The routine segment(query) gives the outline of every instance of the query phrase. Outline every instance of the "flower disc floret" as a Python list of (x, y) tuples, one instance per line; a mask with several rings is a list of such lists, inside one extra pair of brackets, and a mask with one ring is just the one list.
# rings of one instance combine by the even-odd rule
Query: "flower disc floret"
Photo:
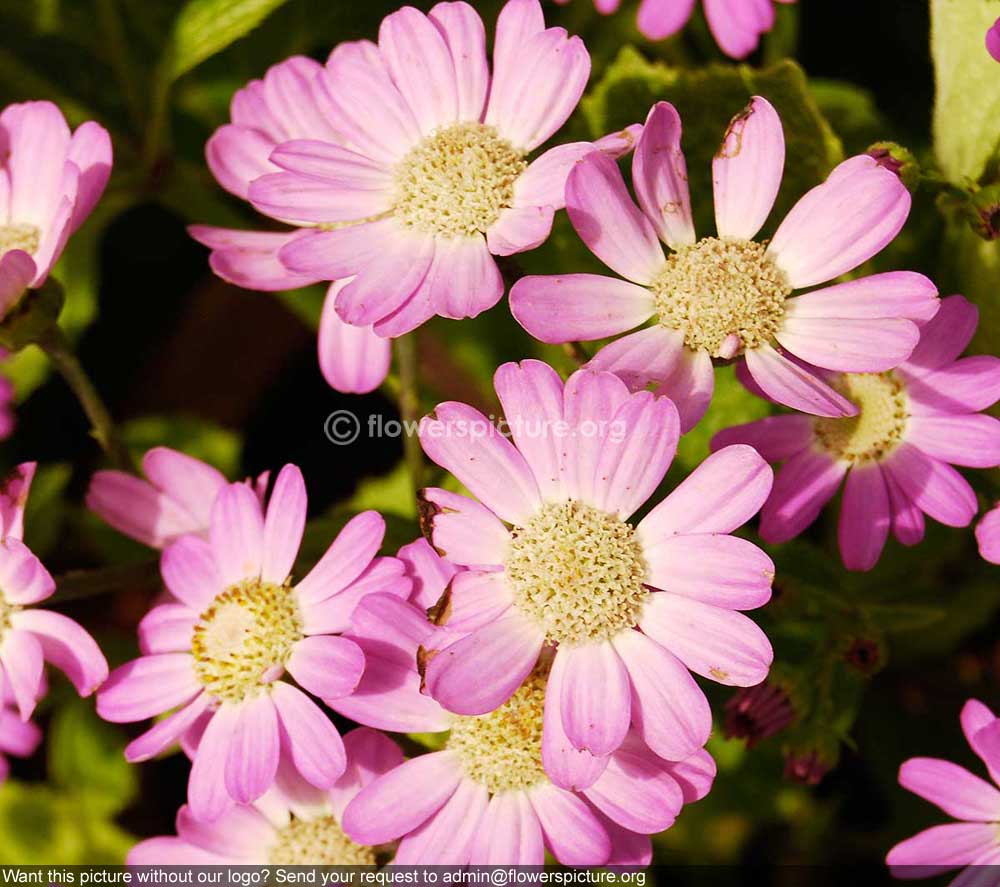
[(10, 250), (17, 249), (32, 254), (38, 250), (42, 233), (37, 226), (29, 224), (9, 224), (0, 226), (0, 255)]
[(905, 433), (908, 417), (908, 403), (904, 385), (896, 375), (891, 372), (878, 374), (846, 374), (832, 385), (859, 407), (858, 415), (842, 419), (826, 418), (814, 418), (815, 436), (821, 447), (836, 459), (856, 464), (879, 461), (899, 445)]
[(288, 586), (249, 579), (225, 589), (200, 616), (193, 630), (192, 647), (196, 674), (209, 694), (223, 701), (240, 702), (259, 693), (267, 682), (282, 670), (296, 642), (303, 638), (302, 619), (294, 593)]
[(374, 849), (354, 842), (347, 837), (334, 817), (329, 815), (309, 820), (294, 818), (278, 832), (276, 839), (268, 854), (268, 865), (373, 865), (377, 862)]
[(543, 627), (549, 641), (579, 643), (604, 639), (635, 625), (648, 592), (643, 584), (647, 570), (640, 544), (631, 525), (615, 516), (576, 500), (545, 504), (527, 524), (512, 531), (509, 554), (505, 567), (508, 580), (514, 592), (515, 605)]

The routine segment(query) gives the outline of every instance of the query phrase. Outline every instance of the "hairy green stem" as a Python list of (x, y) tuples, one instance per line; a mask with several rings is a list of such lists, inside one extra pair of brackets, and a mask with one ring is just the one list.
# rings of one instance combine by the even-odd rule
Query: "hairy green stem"
[(420, 416), (419, 384), (418, 375), (418, 352), (416, 338), (416, 333), (410, 333), (394, 340), (399, 384), (398, 402), (403, 428), (404, 457), (414, 495), (424, 486), (424, 464), (423, 455), (416, 429)]

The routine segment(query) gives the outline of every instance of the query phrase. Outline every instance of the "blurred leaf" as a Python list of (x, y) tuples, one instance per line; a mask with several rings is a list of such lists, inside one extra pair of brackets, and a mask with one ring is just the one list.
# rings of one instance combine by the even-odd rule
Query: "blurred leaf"
[(45, 557), (62, 535), (66, 510), (66, 506), (63, 497), (72, 473), (72, 467), (66, 463), (53, 463), (39, 466), (31, 485), (31, 494), (27, 500), (25, 517), (26, 529), (25, 536), (35, 554), (41, 558)]
[(354, 494), (346, 504), (349, 509), (359, 512), (370, 509), (377, 510), (384, 515), (393, 514), (411, 520), (416, 520), (416, 502), (411, 488), (409, 475), (405, 463), (401, 461), (390, 473), (379, 477), (363, 479), (358, 485)]
[(126, 443), (138, 457), (153, 446), (165, 446), (173, 448), (213, 465), (230, 478), (234, 478), (239, 468), (242, 445), (240, 434), (199, 418), (172, 415), (168, 416), (148, 416), (132, 420), (123, 426), (122, 431)]
[(898, 632), (922, 629), (932, 625), (945, 617), (947, 611), (940, 607), (900, 604), (879, 604), (866, 606), (865, 610), (868, 616), (877, 624), (881, 626), (888, 632)]
[(876, 106), (874, 96), (867, 90), (848, 82), (830, 79), (810, 78), (809, 88), (821, 112), (843, 142), (848, 153), (858, 153), (864, 151), (871, 144), (885, 137), (888, 125), (885, 118)]
[(1000, 8), (994, 0), (931, 0), (931, 46), (935, 70), (936, 92), (933, 123), (935, 149), (939, 163), (947, 176), (957, 183), (967, 180), (978, 181), (990, 160), (1000, 147), (1000, 78), (996, 62), (984, 48), (985, 34), (1000, 14)]

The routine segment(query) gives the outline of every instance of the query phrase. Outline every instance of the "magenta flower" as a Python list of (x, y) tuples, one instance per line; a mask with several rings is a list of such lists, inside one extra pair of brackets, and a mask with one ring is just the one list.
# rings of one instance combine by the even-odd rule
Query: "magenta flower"
[(360, 647), (342, 635), (359, 600), (371, 591), (385, 591), (405, 597), (411, 589), (400, 562), (393, 558), (374, 558), (384, 536), (384, 520), (375, 512), (364, 512), (351, 520), (312, 570), (295, 585), (290, 578), (306, 519), (306, 493), (300, 470), (288, 464), (278, 476), (265, 513), (256, 494), (246, 484), (229, 484), (216, 497), (207, 541), (197, 536), (183, 536), (164, 550), (160, 569), (168, 591), (175, 599), (154, 607), (139, 624), (141, 657), (116, 669), (98, 694), (98, 713), (111, 722), (133, 722), (174, 710), (126, 748), (129, 761), (144, 761), (183, 739), (195, 759), (189, 783), (189, 805), (197, 819), (215, 820), (233, 803), (251, 803), (273, 786), (280, 762), (296, 770), (309, 784), (328, 790), (345, 770), (344, 745), (332, 723), (312, 699), (283, 677), (286, 672), (305, 690), (329, 703), (352, 693), (366, 664)]
[[(207, 539), (212, 510), (217, 494), (228, 484), (225, 476), (214, 467), (181, 452), (165, 447), (154, 447), (143, 456), (142, 467), (146, 480), (117, 470), (101, 470), (93, 475), (86, 496), (87, 507), (120, 532), (150, 547), (162, 548), (184, 535), (193, 534)], [(265, 471), (254, 481), (246, 481), (263, 503), (269, 476)]]
[(560, 725), (573, 747), (604, 758), (622, 745), (631, 723), (652, 751), (670, 761), (684, 760), (704, 745), (712, 726), (708, 702), (688, 670), (724, 684), (749, 687), (765, 678), (773, 656), (766, 636), (740, 611), (759, 607), (769, 599), (774, 564), (755, 545), (729, 534), (756, 513), (770, 491), (772, 471), (750, 447), (734, 447), (713, 456), (635, 526), (627, 521), (661, 483), (676, 449), (680, 426), (674, 404), (649, 392), (631, 393), (614, 374), (579, 370), (564, 384), (551, 368), (537, 360), (502, 365), (493, 380), (515, 442), (511, 445), (479, 412), (461, 403), (443, 403), (421, 425), (420, 440), (429, 458), (452, 473), (480, 502), (437, 488), (424, 491), (426, 516), (434, 546), (448, 559), (469, 568), (452, 580), (445, 629), (468, 634), (438, 650), (426, 666), (426, 688), (447, 710), (466, 715), (486, 714), (504, 703), (532, 672), (545, 648), (555, 648), (548, 692), (557, 694)]
[[(34, 722), (22, 720), (18, 712), (16, 699), (7, 679), (0, 672), (0, 783), (7, 779), (10, 770), (6, 755), (21, 758), (31, 757), (41, 742), (43, 733)], [(44, 681), (39, 695), (44, 695)]]
[[(775, 20), (774, 2), (793, 3), (797, 0), (703, 0), (704, 12), (710, 29), (721, 50), (727, 55), (736, 59), (745, 58), (757, 48), (761, 36), (773, 28)], [(696, 0), (642, 0), (638, 8), (637, 23), (639, 31), (650, 40), (661, 40), (672, 36), (681, 30), (692, 16)], [(594, 0), (595, 7), (601, 14), (611, 14), (619, 8), (621, 0)], [(570, 0), (556, 0), (564, 4)]]
[(19, 465), (4, 481), (0, 490), (0, 683), (3, 687), (4, 705), (11, 696), (15, 702), (22, 721), (28, 721), (44, 689), (44, 665), (46, 661), (65, 673), (81, 696), (89, 696), (103, 683), (109, 671), (106, 660), (91, 636), (74, 621), (59, 613), (33, 607), (55, 593), (55, 583), (46, 568), (23, 542), (24, 509), (37, 464), (32, 462)]
[(16, 303), (26, 289), (41, 286), (61, 254), (67, 240), (90, 214), (103, 192), (111, 173), (112, 149), (107, 130), (90, 120), (71, 132), (60, 110), (51, 102), (35, 101), (7, 106), (0, 114), (0, 235), (0, 318)]
[(1000, 19), (999, 17), (992, 27), (987, 32), (985, 38), (985, 42), (987, 50), (994, 59), (1000, 62)]
[(841, 419), (814, 418), (801, 415), (778, 415), (721, 431), (713, 438), (713, 448), (747, 442), (771, 462), (784, 462), (761, 514), (761, 537), (772, 544), (789, 540), (812, 523), (846, 477), (839, 526), (839, 544), (844, 565), (853, 570), (869, 570), (878, 561), (890, 530), (903, 545), (914, 545), (924, 537), (924, 513), (948, 526), (965, 527), (972, 521), (978, 507), (974, 490), (952, 465), (982, 468), (1000, 465), (1000, 421), (978, 413), (1000, 400), (1000, 358), (989, 356), (958, 358), (971, 339), (978, 321), (978, 310), (960, 295), (943, 299), (939, 313), (922, 328), (920, 342), (908, 360), (892, 372), (830, 375), (827, 382), (860, 406), (858, 416)]
[(1000, 504), (992, 509), (981, 519), (976, 528), (975, 532), (980, 554), (986, 560), (995, 564), (1000, 564)]
[(127, 865), (371, 865), (377, 862), (377, 848), (357, 844), (344, 834), (341, 824), (344, 809), (357, 793), (376, 778), (401, 764), (404, 758), (397, 745), (382, 734), (367, 728), (356, 728), (343, 736), (347, 764), (343, 774), (327, 791), (319, 790), (292, 772), (281, 773), (276, 784), (256, 804), (231, 808), (216, 822), (206, 823), (196, 819), (186, 805), (178, 811), (176, 823), (177, 835), (156, 837), (141, 841), (128, 854)]
[(505, 288), (494, 258), (534, 248), (548, 238), (554, 212), (564, 205), (563, 184), (571, 166), (595, 146), (584, 142), (556, 146), (530, 162), (527, 156), (559, 129), (576, 106), (588, 78), (591, 60), (581, 41), (559, 28), (546, 29), (539, 0), (508, 0), (497, 20), (492, 75), (487, 61), (484, 24), (468, 3), (438, 3), (427, 15), (407, 6), (383, 19), (377, 45), (364, 40), (337, 46), (314, 84), (325, 117), (342, 138), (316, 137), (287, 141), (272, 152), (269, 160), (284, 170), (255, 180), (248, 191), (253, 204), (266, 215), (320, 226), (285, 244), (278, 256), (291, 272), (326, 279), (354, 278), (337, 295), (336, 311), (349, 324), (370, 325), (383, 337), (399, 336), (435, 315), (453, 318), (474, 316), (497, 303)]
[[(253, 80), (232, 97), (231, 123), (218, 128), (206, 146), (206, 159), (219, 184), (231, 193), (247, 201), (252, 181), (281, 169), (268, 159), (276, 146), (291, 139), (334, 139), (338, 138), (324, 113), (313, 82), (323, 66), (309, 58), (296, 56), (270, 68), (262, 80)], [(247, 231), (192, 225), (189, 234), (212, 251), (209, 262), (216, 275), (238, 286), (253, 290), (276, 291), (289, 290), (319, 282), (322, 276), (291, 272), (278, 261), (278, 250), (307, 231), (301, 229), (310, 223), (281, 219), (298, 227), (283, 231)], [(341, 321), (333, 308), (337, 294), (346, 281), (331, 282), (321, 317), (318, 340), (319, 365), (326, 381), (335, 389), (348, 393), (366, 393), (378, 387), (387, 375), (390, 361), (390, 341), (374, 335), (370, 326), (349, 326)]]
[[(927, 320), (937, 309), (936, 289), (924, 276), (903, 272), (877, 275), (788, 298), (794, 290), (821, 284), (855, 268), (887, 245), (901, 229), (910, 208), (910, 194), (896, 175), (867, 154), (850, 158), (796, 203), (768, 244), (753, 240), (769, 215), (780, 184), (784, 162), (784, 137), (778, 114), (765, 99), (757, 97), (732, 121), (713, 164), (717, 237), (695, 238), (678, 113), (664, 101), (652, 108), (633, 155), (632, 178), (642, 211), (631, 200), (616, 162), (595, 152), (576, 164), (567, 181), (567, 208), (572, 224), (594, 254), (626, 280), (590, 274), (524, 277), (510, 291), (513, 316), (535, 337), (549, 344), (617, 336), (653, 318), (655, 323), (603, 347), (587, 366), (617, 373), (634, 390), (654, 383), (677, 404), (685, 432), (705, 413), (714, 388), (713, 359), (742, 358), (756, 382), (777, 402), (820, 416), (853, 416), (857, 409), (842, 395), (787, 356), (786, 352), (830, 370), (880, 373), (906, 360), (919, 338), (915, 320)], [(674, 251), (665, 257), (659, 239)]]
[[(1000, 792), (996, 787), (958, 765), (944, 760), (929, 758), (912, 758), (901, 765), (899, 776), (900, 785), (934, 804), (959, 821), (932, 827), (894, 846), (885, 859), (896, 877), (906, 878), (928, 877), (969, 865), (1000, 865)], [(994, 783), (1000, 784), (1000, 722), (989, 708), (977, 700), (969, 699), (961, 711), (962, 730), (972, 749), (986, 766)]]

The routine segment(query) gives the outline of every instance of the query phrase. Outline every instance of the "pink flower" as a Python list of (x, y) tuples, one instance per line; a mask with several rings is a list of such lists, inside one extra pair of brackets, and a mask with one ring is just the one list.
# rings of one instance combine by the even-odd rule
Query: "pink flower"
[[(145, 480), (125, 472), (110, 470), (98, 471), (93, 475), (86, 496), (87, 507), (120, 532), (150, 547), (162, 548), (184, 535), (193, 534), (207, 538), (213, 506), (217, 495), (228, 484), (225, 476), (214, 467), (178, 451), (165, 447), (154, 447), (143, 456), (142, 465)], [(265, 471), (254, 481), (247, 481), (263, 504), (269, 476)]]
[(1000, 61), (1000, 19), (999, 17), (992, 27), (987, 32), (985, 38), (986, 49), (995, 60)]
[[(218, 128), (206, 146), (207, 163), (218, 181), (229, 192), (246, 201), (253, 180), (281, 169), (268, 159), (278, 145), (292, 139), (338, 139), (322, 108), (313, 82), (322, 65), (310, 59), (296, 55), (270, 68), (262, 80), (254, 80), (234, 95), (231, 105), (231, 123)], [(211, 249), (210, 264), (216, 275), (238, 286), (256, 290), (277, 291), (294, 289), (319, 282), (322, 276), (290, 272), (277, 258), (280, 248), (306, 233), (307, 223), (281, 219), (298, 227), (283, 231), (246, 231), (195, 225), (188, 229), (192, 237)], [(346, 282), (334, 280), (330, 285), (320, 321), (318, 348), (320, 368), (330, 386), (345, 393), (364, 393), (376, 389), (384, 380), (390, 364), (390, 341), (374, 335), (370, 327), (355, 327), (342, 323), (333, 308), (336, 295)]]
[[(894, 846), (885, 859), (896, 877), (907, 878), (929, 877), (968, 865), (1000, 865), (1000, 791), (994, 786), (960, 766), (944, 760), (929, 758), (912, 758), (901, 765), (899, 776), (901, 786), (929, 801), (959, 821), (932, 827)], [(1000, 722), (989, 708), (977, 700), (969, 699), (961, 711), (962, 730), (973, 751), (985, 764), (994, 783), (998, 783), (1000, 771)]]
[[(425, 675), (428, 692), (451, 711), (469, 716), (491, 712), (508, 699), (531, 673), (544, 649), (555, 648), (548, 692), (557, 694), (559, 723), (573, 747), (604, 758), (621, 746), (631, 724), (653, 752), (670, 761), (684, 760), (704, 745), (712, 726), (708, 702), (688, 670), (728, 685), (751, 686), (765, 678), (773, 656), (766, 636), (740, 611), (762, 606), (769, 598), (774, 564), (755, 545), (729, 534), (755, 514), (771, 489), (772, 471), (750, 447), (735, 447), (715, 454), (635, 526), (627, 521), (661, 483), (676, 449), (680, 426), (674, 404), (649, 392), (631, 393), (614, 374), (580, 370), (565, 383), (543, 362), (502, 365), (493, 379), (515, 444), (509, 443), (479, 412), (461, 403), (443, 403), (421, 425), (420, 440), (429, 458), (450, 472), (480, 500), (433, 488), (424, 491), (425, 515), (434, 546), (450, 561), (468, 567), (451, 581), (445, 629), (468, 634), (430, 656)], [(545, 738), (555, 755), (556, 732)]]
[(495, 258), (534, 248), (548, 238), (554, 213), (564, 205), (563, 183), (572, 165), (595, 146), (584, 141), (555, 147), (530, 162), (527, 157), (559, 129), (576, 106), (588, 78), (591, 60), (581, 41), (559, 28), (546, 29), (539, 0), (509, 0), (498, 17), (491, 75), (487, 60), (484, 24), (475, 10), (465, 2), (439, 3), (427, 15), (407, 6), (383, 19), (377, 45), (364, 40), (337, 46), (313, 83), (325, 117), (341, 138), (315, 137), (285, 141), (270, 154), (270, 161), (284, 171), (255, 179), (248, 192), (252, 203), (266, 215), (319, 226), (282, 247), (278, 256), (290, 271), (307, 276), (341, 280), (355, 276), (337, 295), (336, 312), (351, 325), (373, 325), (377, 335), (392, 337), (411, 331), (434, 315), (455, 318), (474, 316), (498, 303), (505, 289)]
[[(42, 733), (39, 727), (31, 721), (23, 721), (19, 715), (15, 697), (5, 677), (0, 674), (0, 784), (6, 779), (9, 773), (9, 765), (6, 759), (7, 755), (22, 758), (30, 757), (36, 750), (42, 739)], [(39, 696), (44, 695), (44, 681), (42, 691)]]
[(914, 545), (924, 537), (924, 513), (948, 526), (963, 527), (969, 525), (978, 508), (974, 490), (952, 465), (983, 468), (1000, 465), (1000, 421), (978, 413), (1000, 400), (1000, 358), (989, 356), (958, 358), (971, 339), (978, 321), (978, 310), (959, 295), (942, 300), (940, 312), (922, 328), (920, 342), (908, 360), (891, 372), (829, 375), (826, 381), (860, 406), (858, 416), (844, 419), (814, 418), (802, 415), (778, 415), (721, 431), (713, 438), (713, 448), (746, 442), (757, 449), (768, 461), (784, 463), (761, 513), (761, 537), (772, 544), (789, 540), (810, 525), (846, 478), (839, 525), (839, 545), (844, 564), (851, 570), (869, 570), (878, 561), (890, 530), (903, 545)]
[[(511, 311), (533, 336), (549, 344), (617, 336), (654, 318), (655, 323), (603, 347), (588, 366), (617, 373), (635, 390), (654, 383), (678, 405), (684, 430), (690, 429), (706, 411), (713, 392), (713, 359), (742, 358), (756, 382), (777, 402), (820, 416), (853, 416), (857, 409), (839, 393), (786, 356), (787, 352), (830, 370), (880, 373), (907, 359), (919, 336), (916, 320), (927, 320), (937, 309), (936, 289), (924, 276), (905, 272), (877, 275), (788, 298), (794, 290), (824, 283), (860, 265), (887, 245), (900, 230), (910, 209), (910, 195), (897, 176), (866, 154), (848, 159), (797, 202), (768, 243), (753, 240), (769, 215), (780, 184), (784, 162), (784, 137), (779, 117), (767, 100), (757, 97), (731, 123), (713, 164), (717, 237), (695, 238), (678, 115), (668, 102), (653, 106), (633, 154), (632, 177), (641, 210), (632, 202), (616, 162), (595, 152), (576, 164), (566, 183), (567, 210), (575, 229), (594, 254), (626, 280), (590, 274), (524, 277), (511, 289)], [(665, 257), (660, 239), (674, 251)]]
[(0, 684), (3, 688), (3, 701), (14, 699), (22, 721), (28, 721), (44, 689), (44, 665), (46, 661), (65, 673), (81, 696), (89, 696), (104, 681), (108, 673), (106, 660), (91, 636), (74, 621), (59, 613), (32, 607), (54, 594), (55, 583), (43, 564), (22, 541), (24, 509), (37, 463), (22, 463), (3, 483), (0, 493)]
[(376, 778), (401, 764), (404, 758), (397, 745), (382, 734), (367, 728), (357, 728), (344, 735), (346, 770), (328, 790), (318, 790), (293, 772), (282, 772), (273, 788), (252, 805), (231, 808), (217, 821), (209, 824), (196, 819), (186, 805), (178, 811), (176, 823), (177, 836), (154, 837), (140, 842), (128, 853), (127, 865), (371, 865), (377, 861), (377, 848), (355, 844), (344, 833), (340, 826), (344, 809), (357, 793)]
[(309, 574), (295, 585), (290, 578), (306, 519), (306, 493), (300, 470), (289, 464), (279, 473), (265, 513), (256, 494), (245, 484), (229, 484), (216, 497), (207, 540), (189, 534), (166, 547), (160, 564), (165, 585), (176, 600), (153, 607), (139, 625), (141, 657), (116, 669), (98, 695), (98, 713), (111, 722), (133, 722), (174, 710), (126, 748), (129, 761), (145, 761), (181, 739), (193, 753), (194, 762), (189, 785), (189, 805), (197, 819), (214, 820), (233, 802), (247, 804), (272, 787), (281, 761), (296, 770), (309, 784), (328, 790), (345, 770), (344, 746), (334, 726), (312, 699), (284, 678), (286, 670), (303, 689), (329, 703), (350, 695), (358, 684), (365, 662), (360, 646), (340, 635), (349, 628), (351, 614), (361, 597), (378, 590), (406, 597), (411, 586), (396, 558), (375, 558), (384, 536), (384, 520), (374, 511), (353, 517)]
[(111, 172), (112, 148), (107, 130), (90, 120), (71, 132), (60, 110), (51, 102), (35, 101), (7, 106), (0, 114), (0, 317), (19, 300), (25, 289), (41, 286), (61, 254), (67, 240), (90, 214), (103, 192)]
[[(793, 3), (797, 0), (708, 0), (703, 0), (704, 11), (709, 27), (719, 46), (726, 55), (738, 59), (746, 57), (757, 48), (761, 35), (773, 29), (775, 18), (774, 2)], [(641, 33), (650, 40), (660, 40), (672, 36), (681, 30), (689, 20), (695, 8), (695, 0), (642, 0), (638, 9), (637, 24)], [(620, 5), (620, 0), (594, 0), (595, 8), (602, 14), (614, 13)], [(570, 0), (556, 0), (567, 4)]]
[(997, 505), (986, 514), (977, 525), (975, 532), (980, 554), (986, 560), (995, 564), (1000, 564), (1000, 505)]

